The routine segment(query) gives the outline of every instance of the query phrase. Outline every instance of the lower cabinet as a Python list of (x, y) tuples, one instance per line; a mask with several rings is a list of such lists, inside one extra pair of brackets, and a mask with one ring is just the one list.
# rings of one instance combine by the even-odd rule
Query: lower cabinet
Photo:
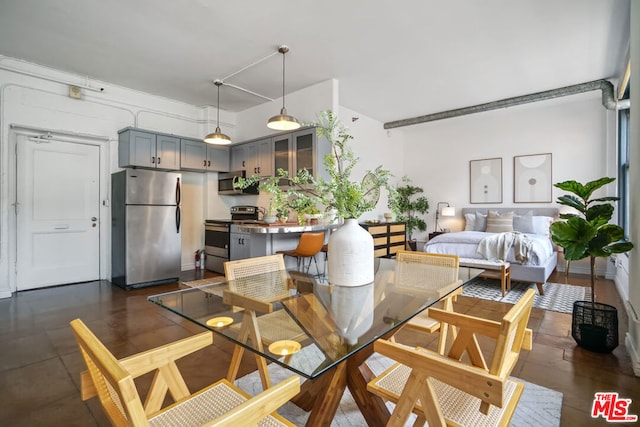
[(400, 250), (405, 249), (406, 233), (406, 224), (403, 222), (389, 222), (391, 223), (371, 224), (364, 223), (360, 225), (368, 231), (372, 235), (374, 242), (374, 257), (392, 257)]
[(255, 233), (231, 232), (230, 235), (229, 260), (236, 260), (268, 255), (267, 238), (267, 234)]

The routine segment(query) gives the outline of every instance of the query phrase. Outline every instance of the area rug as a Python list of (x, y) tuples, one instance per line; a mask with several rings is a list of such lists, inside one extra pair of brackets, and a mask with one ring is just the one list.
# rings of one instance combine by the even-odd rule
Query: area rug
[[(559, 392), (526, 381), (520, 380), (525, 384), (524, 391), (511, 422), (511, 426), (522, 427), (535, 425), (548, 427), (559, 426), (563, 395)], [(350, 393), (346, 388), (335, 417), (331, 424), (332, 427), (367, 427), (366, 422)], [(280, 408), (279, 413), (298, 426), (304, 426), (309, 414), (298, 407), (294, 404), (289, 402)], [(237, 380), (235, 384), (253, 396), (262, 391), (258, 372), (254, 372)], [(375, 352), (366, 362), (375, 375), (378, 375), (395, 362), (390, 359)], [(292, 372), (273, 363), (268, 366), (272, 383), (275, 384), (290, 376)], [(416, 416), (411, 416), (406, 424), (408, 426), (412, 425)], [(391, 402), (386, 404), (391, 412), (394, 406)]]
[(502, 297), (501, 289), (499, 280), (477, 277), (464, 285), (462, 295), (465, 296), (513, 304), (518, 301), (527, 289), (532, 288), (536, 290), (536, 295), (533, 303), (533, 307), (554, 311), (566, 313), (571, 313), (573, 308), (573, 303), (578, 300), (590, 300), (591, 294), (591, 289), (586, 287), (554, 283), (550, 282), (543, 284), (544, 295), (539, 295), (535, 284), (522, 282), (512, 282), (512, 290)]

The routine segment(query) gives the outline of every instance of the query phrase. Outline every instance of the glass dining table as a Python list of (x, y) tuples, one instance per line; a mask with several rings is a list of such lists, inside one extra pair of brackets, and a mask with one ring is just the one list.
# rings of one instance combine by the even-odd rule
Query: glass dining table
[(335, 414), (344, 391), (347, 386), (369, 425), (384, 425), (390, 416), (384, 402), (366, 391), (366, 385), (373, 375), (364, 361), (373, 353), (373, 344), (377, 339), (390, 337), (407, 321), (481, 273), (481, 269), (459, 267), (457, 282), (443, 284), (430, 278), (433, 274), (420, 274), (421, 265), (412, 265), (410, 274), (405, 267), (400, 275), (395, 259), (375, 258), (375, 282), (360, 286), (334, 286), (312, 276), (295, 271), (277, 271), (231, 280), (221, 280), (210, 284), (149, 296), (150, 301), (230, 340), (237, 346), (226, 379), (235, 380), (243, 351), (248, 348), (256, 357), (264, 388), (270, 386), (266, 363), (275, 363), (307, 379), (293, 402), (310, 413), (307, 425), (329, 425)]

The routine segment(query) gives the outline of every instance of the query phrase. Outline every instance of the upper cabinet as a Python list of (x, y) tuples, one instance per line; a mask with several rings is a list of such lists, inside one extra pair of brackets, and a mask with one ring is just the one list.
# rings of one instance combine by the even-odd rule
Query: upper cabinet
[(166, 170), (178, 170), (180, 167), (180, 139), (176, 137), (167, 135), (153, 133), (129, 128), (127, 128), (119, 132), (119, 167), (139, 167), (152, 168)]
[(203, 171), (229, 172), (229, 148), (205, 143), (201, 140), (187, 139), (180, 139), (181, 148), (180, 157), (180, 170)]
[[(323, 166), (323, 160), (325, 155), (330, 153), (330, 145), (326, 138), (317, 138), (315, 127), (308, 127), (297, 131), (284, 133), (237, 145), (231, 148), (231, 170), (245, 170), (247, 175), (274, 176), (280, 168), (286, 171), (291, 175), (295, 175), (299, 169), (306, 169), (316, 178), (320, 176), (328, 178)], [(288, 184), (284, 181), (280, 185)]]
[(299, 169), (307, 169), (312, 176), (316, 178), (321, 176), (326, 179), (328, 178), (323, 163), (325, 155), (329, 154), (331, 149), (330, 144), (325, 138), (317, 138), (316, 127), (301, 130), (294, 132), (292, 136), (291, 165), (291, 169), (295, 175)]
[(250, 142), (231, 147), (231, 169), (235, 171), (244, 170), (247, 172), (247, 176), (255, 175), (264, 176), (270, 176), (274, 174), (273, 159), (273, 146), (271, 137)]

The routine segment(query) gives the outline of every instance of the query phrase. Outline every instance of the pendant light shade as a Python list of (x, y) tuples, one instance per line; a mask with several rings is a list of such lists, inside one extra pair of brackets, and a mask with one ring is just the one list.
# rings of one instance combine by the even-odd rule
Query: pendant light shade
[(279, 114), (271, 117), (267, 123), (268, 128), (276, 130), (292, 130), (297, 129), (301, 126), (296, 118), (288, 114), (285, 105), (285, 55), (289, 50), (288, 46), (283, 45), (279, 47), (278, 52), (283, 55), (283, 64), (282, 93), (283, 91), (282, 100), (283, 104)]
[(217, 87), (217, 125), (215, 131), (205, 136), (204, 142), (217, 145), (226, 145), (231, 144), (231, 138), (225, 134), (222, 133), (219, 126), (220, 122), (219, 118), (220, 114), (220, 86), (224, 83), (219, 80), (215, 80), (214, 83)]

